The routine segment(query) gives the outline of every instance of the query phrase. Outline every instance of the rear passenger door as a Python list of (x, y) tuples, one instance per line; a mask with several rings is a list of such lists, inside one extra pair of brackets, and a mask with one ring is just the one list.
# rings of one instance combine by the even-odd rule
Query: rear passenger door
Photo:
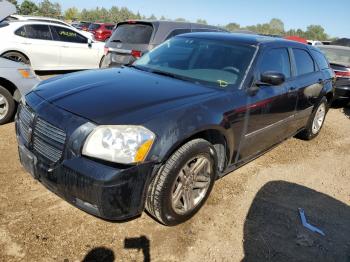
[(16, 34), (26, 38), (28, 38), (24, 40), (25, 49), (28, 53), (32, 66), (37, 70), (55, 70), (59, 66), (60, 58), (59, 53), (59, 49), (58, 45), (54, 42), (48, 25), (40, 24), (34, 24), (32, 25), (25, 25), (23, 33), (23, 29), (17, 30)]
[(292, 48), (293, 60), (295, 75), (297, 82), (296, 86), (297, 90), (297, 103), (295, 121), (295, 128), (297, 129), (305, 127), (306, 124), (315, 104), (318, 100), (320, 94), (323, 88), (324, 83), (323, 80), (323, 76), (308, 50), (309, 49), (296, 48)]

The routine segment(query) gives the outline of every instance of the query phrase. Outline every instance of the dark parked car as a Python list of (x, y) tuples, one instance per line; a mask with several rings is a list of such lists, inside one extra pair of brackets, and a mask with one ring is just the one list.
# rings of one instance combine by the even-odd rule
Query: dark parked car
[(80, 72), (45, 81), (26, 96), (26, 102), (20, 106), (16, 121), (16, 127), (21, 163), (31, 174), (49, 189), (79, 208), (97, 216), (110, 220), (124, 220), (141, 214), (145, 207), (152, 216), (165, 225), (176, 225), (189, 219), (199, 210), (206, 200), (216, 179), (220, 178), (259, 156), (286, 139), (295, 135), (306, 140), (314, 139), (321, 130), (333, 93), (333, 70), (322, 66), (328, 63), (320, 51), (306, 45), (281, 39), (258, 36), (222, 33), (195, 33), (175, 37), (151, 51), (129, 67)]
[(226, 30), (212, 26), (201, 24), (183, 22), (161, 21), (128, 21), (126, 22), (118, 23), (110, 39), (106, 44), (105, 49), (105, 57), (100, 66), (101, 68), (116, 67), (131, 64), (145, 53), (151, 50), (160, 44), (174, 36), (181, 34), (193, 32), (222, 32)]
[(331, 67), (334, 71), (336, 75), (335, 92), (335, 97), (334, 99), (340, 102), (350, 102), (350, 47), (329, 45), (327, 46), (318, 46), (323, 51), (330, 62)]
[(95, 39), (99, 41), (103, 41), (103, 42), (109, 39), (115, 26), (114, 24), (106, 23), (93, 23), (89, 26), (88, 31), (90, 32), (94, 35)]

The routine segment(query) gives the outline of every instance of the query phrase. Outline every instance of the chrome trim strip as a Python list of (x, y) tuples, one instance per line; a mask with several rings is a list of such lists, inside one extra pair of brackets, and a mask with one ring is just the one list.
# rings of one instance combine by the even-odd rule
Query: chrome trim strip
[(131, 54), (131, 50), (120, 49), (116, 48), (108, 48), (110, 52), (111, 51), (116, 52), (124, 54)]

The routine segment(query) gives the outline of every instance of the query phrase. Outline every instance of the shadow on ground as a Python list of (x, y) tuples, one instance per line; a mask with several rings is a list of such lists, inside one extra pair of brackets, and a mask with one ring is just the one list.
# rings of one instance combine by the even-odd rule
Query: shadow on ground
[[(151, 261), (150, 252), (150, 243), (149, 239), (145, 236), (140, 236), (142, 237), (132, 238), (125, 238), (124, 243), (124, 249), (140, 252), (142, 251), (143, 257), (143, 261), (145, 262), (149, 262)], [(99, 247), (91, 250), (85, 257), (82, 261), (85, 262), (112, 262), (116, 261), (116, 258), (114, 252), (110, 249), (103, 247)]]
[[(299, 185), (281, 181), (274, 181), (266, 184), (258, 193), (255, 198), (247, 216), (244, 227), (244, 247), (245, 255), (244, 262), (251, 261), (311, 261), (324, 262), (339, 261), (350, 262), (350, 208), (349, 206), (326, 195), (308, 188)], [(321, 235), (310, 231), (302, 226), (298, 210), (298, 208), (303, 208), (309, 223), (316, 226), (325, 232), (326, 236)]]
[(350, 106), (343, 108), (343, 112), (350, 120)]

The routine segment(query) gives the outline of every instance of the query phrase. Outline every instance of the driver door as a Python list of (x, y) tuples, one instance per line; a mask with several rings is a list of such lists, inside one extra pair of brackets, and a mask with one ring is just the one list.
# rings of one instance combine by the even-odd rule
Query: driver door
[(50, 26), (55, 41), (60, 42), (60, 68), (66, 70), (73, 69), (87, 69), (98, 68), (99, 64), (99, 50), (93, 47), (93, 43), (89, 45), (88, 39), (76, 32), (67, 28), (58, 26)]
[(255, 95), (248, 96), (246, 120), (247, 121), (243, 145), (240, 153), (241, 159), (248, 158), (261, 152), (266, 150), (289, 136), (289, 126), (294, 117), (297, 99), (293, 86), (292, 72), (289, 52), (287, 48), (271, 48), (264, 51), (258, 62), (257, 71), (255, 72), (256, 80), (260, 80), (261, 74), (270, 71), (282, 73), (286, 76), (286, 81), (282, 84), (278, 86), (268, 85), (259, 85), (259, 89)]

